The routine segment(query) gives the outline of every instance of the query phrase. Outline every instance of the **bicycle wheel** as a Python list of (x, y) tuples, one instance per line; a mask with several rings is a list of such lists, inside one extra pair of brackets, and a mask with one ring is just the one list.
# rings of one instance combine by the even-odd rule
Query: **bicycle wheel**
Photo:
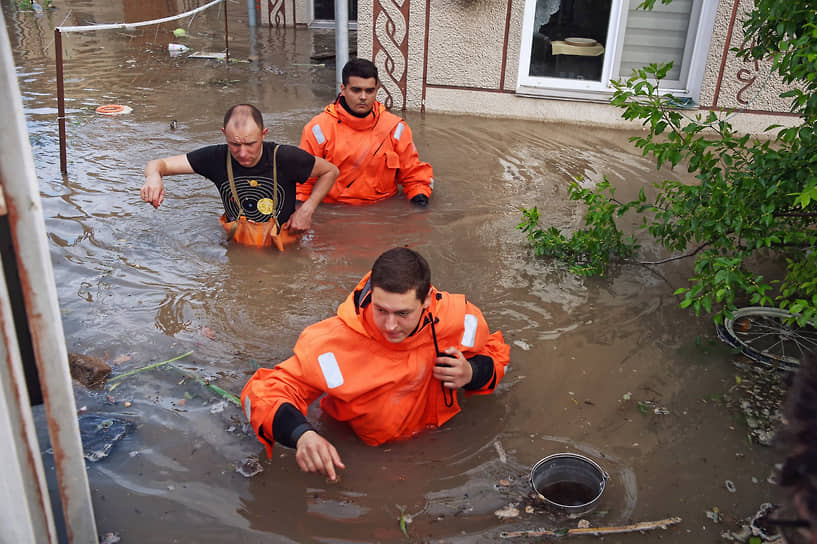
[(746, 307), (735, 310), (733, 319), (725, 319), (723, 327), (725, 334), (734, 342), (729, 342), (737, 347), (747, 356), (759, 362), (772, 366), (795, 371), (806, 354), (817, 349), (817, 331), (813, 320), (802, 327), (795, 322), (786, 323), (796, 315), (781, 309), (768, 307)]

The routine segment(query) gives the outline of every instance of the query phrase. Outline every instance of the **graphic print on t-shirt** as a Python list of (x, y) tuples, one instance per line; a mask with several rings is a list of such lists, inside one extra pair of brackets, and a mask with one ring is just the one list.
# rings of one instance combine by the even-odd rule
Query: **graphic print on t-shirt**
[[(284, 201), (284, 193), (283, 188), (280, 183), (277, 188), (277, 206), (273, 211), (273, 204), (276, 200), (274, 193), (274, 184), (271, 178), (257, 177), (235, 177), (235, 184), (246, 218), (256, 222), (266, 222), (270, 220), (274, 210), (276, 218), (280, 215)], [(235, 220), (239, 213), (239, 208), (235, 203), (229, 183), (223, 183), (220, 187), (221, 197), (229, 220)]]

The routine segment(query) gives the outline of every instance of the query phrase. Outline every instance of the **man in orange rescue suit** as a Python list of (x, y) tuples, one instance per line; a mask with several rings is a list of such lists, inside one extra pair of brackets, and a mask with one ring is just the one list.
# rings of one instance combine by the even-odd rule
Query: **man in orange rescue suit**
[[(375, 100), (379, 83), (377, 67), (367, 59), (353, 59), (343, 67), (341, 91), (337, 99), (309, 122), (303, 129), (300, 147), (310, 153), (326, 159), (340, 169), (339, 177), (323, 201), (329, 203), (364, 204), (386, 199), (396, 194), (398, 184), (402, 185), (405, 196), (417, 206), (427, 206), (434, 184), (432, 167), (427, 163), (420, 161), (409, 126), (399, 117), (386, 111), (385, 105)], [(297, 195), (298, 200), (306, 200), (314, 189), (310, 181), (298, 186)]]
[(245, 414), (271, 457), (274, 441), (296, 449), (296, 462), (303, 471), (321, 473), (335, 481), (338, 469), (345, 468), (335, 447), (312, 428), (305, 417), (309, 405), (323, 395), (320, 406), (330, 417), (346, 422), (365, 443), (372, 445), (410, 437), (429, 427), (439, 427), (460, 411), (456, 391), (463, 388), (467, 394), (487, 394), (492, 392), (505, 373), (510, 351), (499, 331), (491, 333), (481, 312), (462, 295), (439, 291), (430, 284), (430, 268), (424, 258), (413, 250), (401, 247), (387, 251), (378, 258), (369, 272), (340, 306), (335, 316), (310, 326), (303, 331), (294, 348), (294, 355), (271, 369), (258, 369), (240, 393)]
[[(150, 161), (145, 168), (145, 181), (141, 189), (141, 198), (158, 209), (165, 197), (163, 176), (197, 173), (211, 180), (219, 190), (225, 213), (222, 217), (222, 223), (236, 221), (239, 211), (229, 179), (227, 167), (227, 155), (229, 151), (236, 192), (246, 218), (257, 223), (267, 223), (273, 218), (277, 219), (283, 231), (296, 235), (309, 229), (314, 211), (337, 177), (338, 169), (326, 160), (313, 156), (294, 146), (280, 145), (275, 153), (276, 143), (262, 141), (268, 130), (264, 126), (261, 112), (254, 105), (240, 104), (230, 108), (225, 115), (222, 131), (227, 144), (207, 146), (189, 153)], [(295, 188), (311, 177), (315, 177), (314, 194), (295, 209)], [(277, 173), (273, 163), (274, 156)]]

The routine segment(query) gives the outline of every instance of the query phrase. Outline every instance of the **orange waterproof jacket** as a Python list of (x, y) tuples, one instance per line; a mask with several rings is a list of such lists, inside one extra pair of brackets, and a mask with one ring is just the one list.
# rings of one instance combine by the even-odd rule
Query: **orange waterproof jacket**
[[(410, 128), (404, 120), (386, 110), (383, 104), (375, 101), (372, 113), (364, 118), (358, 118), (348, 113), (338, 102), (327, 106), (323, 112), (313, 118), (303, 129), (300, 147), (313, 155), (324, 158), (339, 168), (339, 175), (323, 202), (330, 203), (363, 204), (374, 202), (390, 197), (397, 193), (397, 184), (401, 184), (408, 200), (420, 194), (430, 197), (433, 187), (433, 168), (427, 163), (420, 161)], [(297, 185), (296, 199), (303, 201), (310, 197), (316, 178), (310, 178), (307, 182)]]
[(366, 275), (352, 294), (339, 306), (337, 315), (306, 328), (296, 343), (293, 356), (271, 369), (258, 369), (240, 393), (244, 412), (270, 456), (273, 444), (259, 437), (273, 437), (274, 416), (283, 403), (291, 403), (306, 416), (308, 406), (322, 395), (321, 408), (335, 419), (347, 422), (365, 443), (374, 445), (415, 435), (427, 427), (440, 426), (460, 411), (455, 393), (448, 389), (444, 394), (441, 382), (432, 376), (436, 353), (431, 324), (433, 319), (439, 350), (454, 346), (468, 358), (478, 355), (492, 357), (495, 376), (481, 389), (466, 394), (490, 394), (504, 375), (510, 351), (499, 331), (491, 334), (482, 313), (462, 295), (432, 290), (432, 302), (421, 318), (418, 330), (402, 342), (395, 344), (387, 341), (374, 324), (370, 299), (369, 275)]

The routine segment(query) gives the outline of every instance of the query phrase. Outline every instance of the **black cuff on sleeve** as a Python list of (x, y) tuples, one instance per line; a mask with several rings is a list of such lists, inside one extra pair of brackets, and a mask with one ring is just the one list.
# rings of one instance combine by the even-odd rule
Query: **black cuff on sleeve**
[(273, 434), (277, 442), (287, 447), (295, 448), (299, 437), (305, 432), (313, 429), (305, 417), (295, 406), (289, 403), (284, 403), (278, 409), (273, 420)]
[(494, 376), (494, 363), (491, 357), (483, 355), (476, 355), (468, 359), (472, 369), (472, 380), (462, 388), (465, 390), (478, 390), (484, 387)]
[(418, 194), (412, 197), (410, 201), (417, 206), (424, 207), (428, 205), (429, 199), (426, 195), (422, 194)]

